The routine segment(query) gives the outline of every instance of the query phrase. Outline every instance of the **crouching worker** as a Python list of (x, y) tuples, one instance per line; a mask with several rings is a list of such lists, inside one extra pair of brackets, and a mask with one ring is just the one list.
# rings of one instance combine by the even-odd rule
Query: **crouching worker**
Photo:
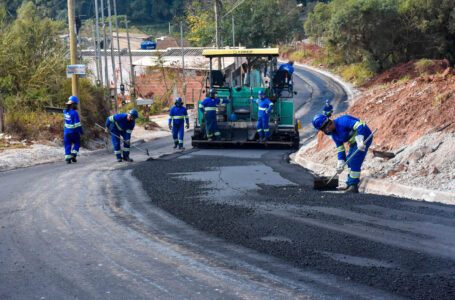
[(76, 158), (81, 144), (80, 139), (80, 135), (83, 134), (83, 131), (77, 110), (78, 98), (74, 96), (69, 96), (67, 104), (67, 108), (63, 111), (65, 119), (64, 137), (65, 159), (68, 164), (77, 162)]
[[(130, 157), (130, 141), (132, 132), (135, 126), (135, 121), (138, 117), (138, 111), (133, 109), (134, 110), (130, 110), (128, 114), (121, 113), (108, 117), (105, 124), (106, 132), (110, 131), (116, 157), (118, 162), (122, 162), (122, 160), (129, 162), (133, 161)], [(123, 151), (121, 149), (121, 144), (120, 137), (122, 137), (124, 142)]]
[(184, 150), (183, 144), (184, 136), (184, 125), (186, 122), (185, 126), (187, 130), (189, 127), (189, 120), (187, 111), (183, 104), (182, 98), (178, 97), (175, 101), (175, 106), (171, 108), (169, 115), (169, 130), (171, 128), (174, 141), (174, 149), (178, 147), (180, 150)]
[[(347, 193), (358, 193), (358, 186), (360, 179), (361, 166), (366, 156), (368, 149), (372, 142), (372, 138), (366, 143), (363, 141), (371, 135), (371, 131), (367, 125), (362, 121), (349, 115), (345, 115), (332, 120), (330, 120), (326, 115), (319, 114), (314, 117), (312, 122), (314, 127), (318, 130), (323, 131), (326, 135), (330, 135), (334, 141), (336, 145), (338, 153), (338, 159), (337, 172), (341, 173), (345, 167), (347, 158), (346, 156), (344, 143), (349, 142), (349, 149), (348, 158), (350, 158), (348, 164), (348, 179), (346, 183), (347, 187), (345, 191)], [(360, 150), (351, 159), (350, 156), (358, 149)]]

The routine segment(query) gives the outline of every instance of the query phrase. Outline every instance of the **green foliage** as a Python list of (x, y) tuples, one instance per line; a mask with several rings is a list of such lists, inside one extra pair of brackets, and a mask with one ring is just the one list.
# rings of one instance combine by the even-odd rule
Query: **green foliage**
[(307, 50), (305, 50), (305, 52), (301, 50), (299, 50), (292, 53), (289, 58), (292, 60), (297, 61), (299, 61), (305, 58), (312, 57), (312, 55), (311, 51)]
[(420, 59), (420, 60), (414, 63), (415, 68), (419, 74), (422, 74), (428, 71), (429, 67), (433, 66), (435, 64), (432, 60), (426, 59)]
[(352, 64), (339, 67), (336, 71), (344, 80), (352, 82), (356, 84), (360, 84), (364, 82), (374, 76), (374, 72), (371, 71), (367, 68), (365, 63), (354, 63)]
[(446, 58), (455, 63), (455, 2), (450, 0), (335, 0), (327, 4), (319, 3), (314, 7), (313, 12), (309, 14), (304, 27), (307, 34), (314, 40), (323, 40), (325, 44), (344, 58), (344, 64), (364, 62), (369, 70), (376, 72), (386, 69), (398, 63), (425, 57), (438, 59)]
[(411, 76), (409, 75), (407, 75), (403, 77), (397, 81), (398, 86), (399, 85), (410, 80), (411, 78)]

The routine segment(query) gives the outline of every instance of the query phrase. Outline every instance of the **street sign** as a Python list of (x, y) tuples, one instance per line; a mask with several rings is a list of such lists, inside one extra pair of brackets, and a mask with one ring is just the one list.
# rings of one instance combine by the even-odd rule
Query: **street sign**
[(154, 101), (153, 99), (149, 99), (137, 98), (136, 103), (137, 101), (137, 105), (151, 105), (155, 102)]
[(84, 65), (67, 65), (67, 78), (71, 78), (72, 76), (72, 74), (81, 75), (83, 75), (79, 77), (83, 77), (86, 73), (86, 66)]

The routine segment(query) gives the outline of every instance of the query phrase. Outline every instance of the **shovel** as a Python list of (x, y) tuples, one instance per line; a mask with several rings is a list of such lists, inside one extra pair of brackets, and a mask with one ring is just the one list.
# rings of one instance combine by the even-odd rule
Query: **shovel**
[[(326, 189), (336, 189), (338, 186), (338, 179), (339, 178), (333, 179), (343, 171), (337, 171), (332, 177), (327, 180), (327, 177), (321, 177), (315, 178), (314, 183), (314, 189), (319, 189), (317, 190)], [(356, 154), (361, 149), (357, 149), (347, 160), (345, 164), (346, 165)], [(375, 129), (364, 142), (366, 144), (373, 136), (377, 129)], [(328, 185), (332, 182), (333, 180), (333, 185)]]
[[(143, 152), (148, 156), (150, 156), (149, 153), (148, 149), (143, 149), (132, 144), (130, 146), (135, 148)], [(106, 128), (96, 123), (95, 124), (96, 126), (102, 129), (106, 132)], [(121, 137), (111, 132), (110, 134), (120, 139), (121, 139)]]

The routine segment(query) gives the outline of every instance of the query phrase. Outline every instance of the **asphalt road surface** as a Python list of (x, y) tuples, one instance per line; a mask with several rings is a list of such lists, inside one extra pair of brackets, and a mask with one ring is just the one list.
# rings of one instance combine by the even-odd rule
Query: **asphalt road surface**
[[(62, 162), (0, 173), (0, 299), (326, 299), (455, 299), (455, 206), (364, 194), (350, 195), (313, 191), (311, 175), (298, 166), (288, 164), (288, 152), (284, 150), (205, 150), (189, 149), (184, 152), (172, 152), (170, 136), (140, 146), (148, 148), (155, 159), (146, 161), (147, 157), (135, 150), (131, 153), (137, 162), (131, 164), (117, 163), (112, 153), (103, 152), (80, 158), (77, 164), (66, 165)], [(295, 103), (313, 113), (330, 93), (326, 90), (309, 102), (302, 92)], [(343, 105), (343, 97), (333, 92), (333, 98)], [(317, 84), (315, 77), (307, 84)], [(190, 145), (187, 132), (185, 144)]]

